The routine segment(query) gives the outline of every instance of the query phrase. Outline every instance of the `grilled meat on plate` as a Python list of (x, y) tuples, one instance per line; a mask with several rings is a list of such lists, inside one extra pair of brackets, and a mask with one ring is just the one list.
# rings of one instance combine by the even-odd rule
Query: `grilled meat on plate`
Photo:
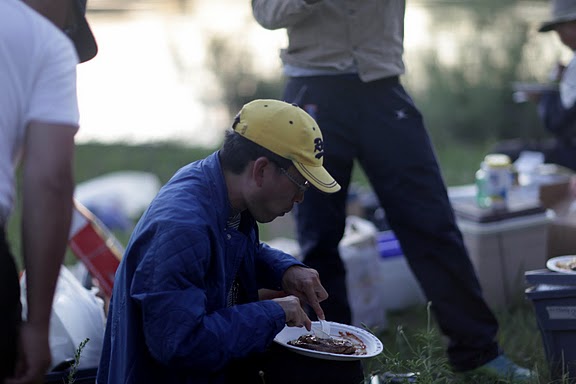
[(307, 334), (299, 337), (298, 339), (289, 341), (288, 344), (295, 346), (312, 350), (338, 354), (351, 355), (356, 353), (356, 349), (352, 342), (348, 340), (332, 338), (319, 338), (311, 334)]

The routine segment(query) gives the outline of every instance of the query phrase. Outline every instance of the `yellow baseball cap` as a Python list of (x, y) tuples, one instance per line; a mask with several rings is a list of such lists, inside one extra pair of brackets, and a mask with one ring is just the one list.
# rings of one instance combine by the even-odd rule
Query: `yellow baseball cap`
[(244, 105), (239, 114), (238, 122), (234, 128), (237, 133), (284, 158), (291, 160), (299, 172), (314, 186), (322, 192), (331, 193), (339, 191), (341, 187), (327, 171), (323, 166), (324, 145), (322, 134), (318, 125), (312, 117), (297, 105), (273, 99), (258, 99)]

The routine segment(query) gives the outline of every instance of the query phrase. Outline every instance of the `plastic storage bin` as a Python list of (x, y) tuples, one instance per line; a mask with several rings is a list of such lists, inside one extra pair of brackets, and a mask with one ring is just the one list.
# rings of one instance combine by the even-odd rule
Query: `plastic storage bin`
[(377, 247), (380, 256), (378, 265), (380, 280), (380, 286), (382, 290), (382, 306), (387, 311), (401, 310), (416, 305), (421, 305), (426, 303), (426, 298), (422, 291), (418, 282), (408, 264), (398, 240), (392, 230), (380, 232), (376, 235)]
[(460, 200), (453, 204), (457, 218), (457, 222), (460, 229), (471, 260), (474, 266), (487, 303), (494, 308), (504, 308), (523, 299), (524, 287), (524, 275), (526, 271), (542, 268), (545, 264), (547, 256), (548, 225), (549, 221), (543, 208), (536, 205), (522, 205), (503, 211), (495, 212), (479, 209), (475, 206), (473, 199), (466, 201)]
[(352, 325), (383, 329), (387, 328), (387, 321), (385, 309), (381, 306), (383, 291), (380, 284), (381, 280), (378, 267), (379, 257), (376, 242), (377, 229), (373, 223), (356, 216), (347, 216), (345, 233), (339, 245), (340, 255), (346, 269), (346, 282), (350, 307), (352, 314)]
[(566, 377), (571, 383), (576, 382), (576, 274), (565, 274), (543, 270), (526, 271), (525, 277), (527, 283), (530, 287), (526, 289), (525, 294), (533, 303), (552, 379), (559, 380)]

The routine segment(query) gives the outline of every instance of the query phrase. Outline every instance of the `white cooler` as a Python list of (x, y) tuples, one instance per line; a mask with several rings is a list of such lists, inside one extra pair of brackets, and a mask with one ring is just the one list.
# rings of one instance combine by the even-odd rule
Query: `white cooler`
[(496, 309), (507, 307), (524, 300), (524, 272), (531, 270), (544, 268), (547, 258), (548, 224), (549, 220), (544, 209), (537, 203), (522, 202), (512, 203), (506, 211), (495, 213), (475, 207), (473, 197), (467, 200), (459, 199), (453, 202), (458, 224), (461, 231), (472, 262), (476, 270), (485, 298), (489, 305)]

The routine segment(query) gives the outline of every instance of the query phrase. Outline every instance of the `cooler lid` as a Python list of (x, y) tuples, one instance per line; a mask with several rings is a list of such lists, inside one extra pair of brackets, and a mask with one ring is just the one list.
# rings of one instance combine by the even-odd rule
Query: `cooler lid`
[(567, 285), (576, 287), (576, 274), (571, 274), (551, 271), (547, 269), (541, 269), (539, 270), (525, 271), (525, 280), (527, 284), (532, 285)]
[(532, 199), (522, 200), (513, 200), (508, 203), (508, 207), (500, 210), (495, 210), (488, 208), (484, 208), (478, 207), (474, 196), (468, 197), (460, 197), (451, 201), (456, 217), (462, 219), (480, 223), (486, 223), (499, 221), (507, 219), (521, 217), (545, 212), (547, 210), (537, 201)]

